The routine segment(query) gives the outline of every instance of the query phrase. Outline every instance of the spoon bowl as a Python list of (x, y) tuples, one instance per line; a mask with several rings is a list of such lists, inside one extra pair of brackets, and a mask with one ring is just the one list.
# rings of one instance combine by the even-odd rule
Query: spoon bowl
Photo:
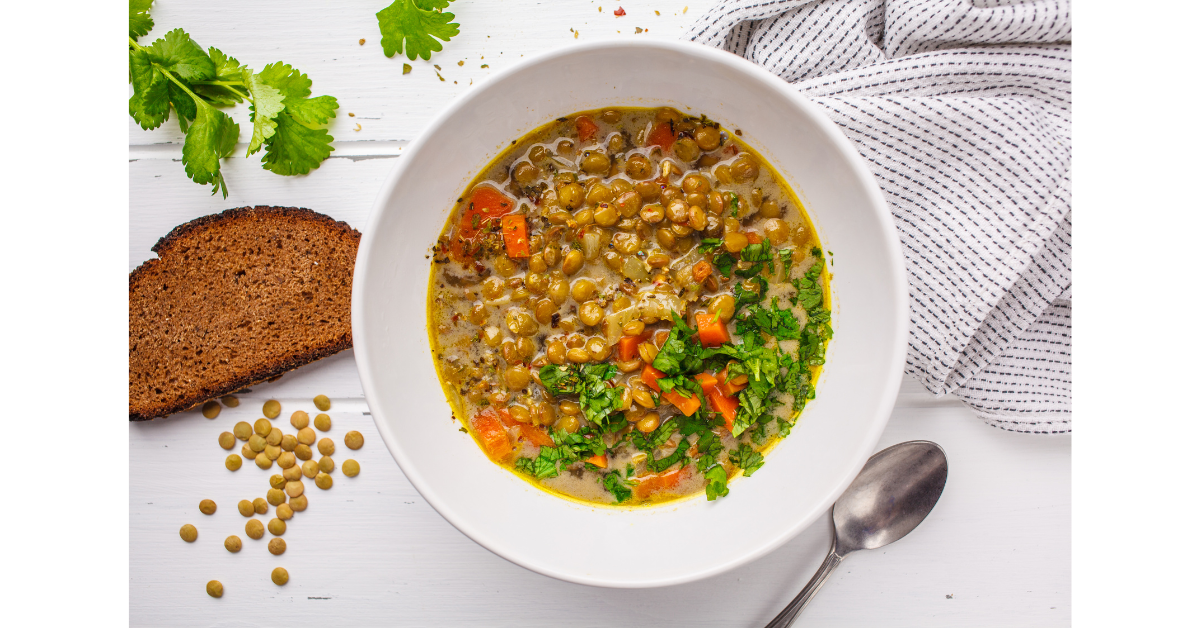
[(901, 539), (921, 523), (932, 510), (943, 491), (948, 475), (948, 466), (944, 451), (935, 443), (927, 441), (909, 441), (891, 446), (871, 456), (860, 472), (834, 504), (833, 515), (835, 538), (827, 556), (816, 574), (787, 607), (768, 624), (766, 628), (783, 628), (790, 625), (811, 600), (831, 573), (849, 553), (864, 549), (877, 549)]
[(945, 486), (948, 469), (945, 453), (937, 444), (927, 441), (910, 441), (892, 446), (873, 455), (833, 507), (833, 519), (836, 532), (837, 547), (844, 553), (865, 549), (876, 549), (901, 539), (922, 522), (937, 502)]

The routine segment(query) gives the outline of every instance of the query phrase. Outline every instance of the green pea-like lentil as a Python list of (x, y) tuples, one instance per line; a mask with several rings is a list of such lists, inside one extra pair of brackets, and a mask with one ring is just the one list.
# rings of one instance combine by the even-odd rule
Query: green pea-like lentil
[(246, 441), (253, 433), (253, 429), (252, 425), (245, 421), (241, 421), (234, 425), (233, 432), (234, 436), (239, 440)]
[(331, 402), (328, 396), (321, 394), (323, 395), (317, 395), (313, 400), (314, 404), (318, 409), (322, 411), (326, 411), (330, 410), (331, 406)]
[(277, 459), (277, 464), (282, 469), (287, 469), (296, 465), (296, 459), (294, 453), (284, 451)]
[(286, 482), (282, 475), (278, 474), (274, 474), (269, 478), (269, 482), (272, 488), (278, 489), (282, 489)]
[(240, 403), (238, 398), (232, 395), (228, 395), (221, 397), (221, 402), (227, 407), (238, 407)]
[(274, 584), (281, 586), (287, 584), (290, 578), (287, 570), (281, 567), (277, 567), (272, 570), (271, 579)]
[(264, 454), (272, 461), (276, 460), (283, 453), (280, 447), (276, 445), (272, 445), (268, 444), (264, 449)]
[(303, 475), (311, 479), (315, 477), (319, 471), (319, 467), (317, 462), (312, 460), (306, 460), (301, 466)]
[(273, 426), (267, 419), (263, 419), (259, 418), (254, 424), (253, 428), (255, 433), (265, 438), (270, 432)]
[(224, 540), (224, 545), (227, 550), (232, 553), (238, 553), (242, 548), (242, 543), (241, 538), (235, 535), (231, 535)]
[(240, 469), (242, 465), (242, 457), (236, 454), (232, 454), (226, 457), (225, 464), (226, 468), (231, 471), (236, 471)]
[(312, 428), (306, 427), (298, 430), (297, 437), (299, 443), (308, 446), (313, 445), (316, 441), (316, 435)]
[(198, 530), (191, 524), (185, 524), (180, 529), (179, 533), (182, 540), (189, 543), (194, 542), (198, 536)]
[(260, 468), (265, 470), (271, 467), (274, 462), (268, 457), (266, 453), (258, 453), (255, 458), (255, 464)]
[(276, 507), (276, 517), (284, 521), (290, 520), (293, 515), (293, 510), (289, 504), (283, 503)]
[(286, 542), (281, 538), (274, 538), (269, 542), (268, 547), (269, 552), (274, 555), (282, 555), (286, 550)]
[(203, 514), (207, 515), (211, 515), (216, 512), (217, 507), (214, 501), (210, 499), (203, 499), (199, 504), (199, 509)]
[(273, 518), (267, 525), (267, 529), (273, 536), (282, 536), (286, 531), (286, 522), (279, 518)]
[(242, 445), (241, 454), (244, 458), (252, 460), (254, 459), (257, 453), (252, 450), (247, 443)]
[(267, 445), (265, 438), (258, 434), (254, 434), (248, 439), (247, 446), (256, 453), (259, 453), (263, 451)]
[(348, 459), (343, 462), (342, 469), (343, 474), (348, 477), (356, 477), (360, 472), (360, 465), (355, 459)]
[(321, 413), (314, 418), (313, 424), (317, 430), (324, 432), (331, 430), (331, 418), (326, 414)]
[(278, 427), (270, 429), (272, 430), (264, 437), (268, 445), (278, 446), (281, 444), (283, 435), (282, 431)]
[(292, 426), (298, 430), (302, 429), (308, 426), (309, 422), (309, 416), (307, 412), (300, 410), (298, 410), (291, 415), (290, 422)]
[(251, 517), (255, 512), (253, 503), (249, 500), (242, 499), (238, 503), (238, 510), (241, 515), (245, 517)]
[(317, 444), (318, 451), (324, 456), (328, 456), (333, 454), (335, 450), (334, 442), (329, 438), (322, 438)]
[(250, 519), (245, 526), (245, 531), (248, 537), (255, 540), (263, 538), (265, 529), (261, 521), (256, 519)]
[(272, 399), (264, 403), (263, 408), (263, 413), (266, 418), (273, 419), (278, 417), (281, 411), (281, 404), (276, 400)]
[(347, 447), (353, 450), (358, 450), (364, 445), (364, 439), (361, 433), (357, 431), (351, 431), (346, 433), (344, 440)]
[(288, 502), (294, 512), (300, 512), (306, 510), (308, 503), (308, 498), (304, 495), (300, 495), (290, 499)]
[(282, 474), (285, 480), (292, 481), (299, 480), (302, 476), (302, 470), (298, 465), (292, 464), (294, 465), (283, 470)]
[(288, 434), (284, 434), (280, 443), (280, 446), (283, 451), (290, 452), (294, 451), (299, 442), (294, 435)]
[(323, 490), (327, 490), (332, 487), (333, 481), (331, 476), (322, 472), (317, 474), (315, 481), (317, 487)]
[(271, 488), (267, 492), (267, 502), (272, 506), (276, 506), (285, 501), (286, 499), (285, 493), (280, 489)]
[(224, 449), (229, 450), (235, 447), (236, 439), (233, 433), (229, 432), (222, 432), (218, 438), (218, 444)]
[(216, 400), (211, 400), (204, 403), (202, 407), (202, 414), (205, 418), (214, 419), (218, 416), (221, 410), (220, 404)]
[(337, 467), (335, 462), (330, 456), (323, 456), (318, 463), (318, 471), (326, 473), (330, 473)]
[(304, 493), (304, 484), (299, 480), (287, 482), (284, 488), (289, 497), (296, 497)]
[(253, 500), (254, 511), (258, 514), (266, 514), (269, 507), (269, 503), (263, 498), (260, 497)]
[(305, 461), (312, 459), (312, 452), (309, 446), (301, 443), (297, 445), (294, 451), (296, 458)]
[(222, 583), (216, 580), (211, 580), (206, 585), (206, 590), (207, 594), (214, 598), (221, 598), (223, 595), (223, 587)]

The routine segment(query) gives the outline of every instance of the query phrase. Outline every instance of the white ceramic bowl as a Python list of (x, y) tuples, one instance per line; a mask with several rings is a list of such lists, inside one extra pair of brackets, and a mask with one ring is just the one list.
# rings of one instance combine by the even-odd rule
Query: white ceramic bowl
[[(528, 59), (491, 77), (450, 104), (405, 151), (378, 196), (358, 252), (352, 300), (352, 324), (357, 365), (371, 411), (387, 446), (411, 482), (438, 512), (469, 537), (500, 556), (542, 574), (577, 583), (616, 587), (648, 587), (684, 583), (717, 574), (771, 552), (821, 516), (852, 480), (874, 448), (893, 406), (903, 368), (908, 324), (907, 287), (897, 235), (882, 195), (856, 150), (824, 114), (783, 81), (735, 55), (693, 44), (646, 41), (580, 44)], [(642, 510), (588, 507), (545, 493), (489, 461), (469, 436), (459, 431), (438, 382), (425, 329), (429, 252), (457, 199), (474, 176), (513, 140), (561, 115), (608, 106), (668, 106), (707, 116), (744, 132), (742, 137), (786, 178), (804, 203), (833, 262), (833, 336), (816, 396), (789, 437), (767, 457), (765, 466), (752, 477), (731, 481), (729, 496), (710, 503), (702, 496)]]

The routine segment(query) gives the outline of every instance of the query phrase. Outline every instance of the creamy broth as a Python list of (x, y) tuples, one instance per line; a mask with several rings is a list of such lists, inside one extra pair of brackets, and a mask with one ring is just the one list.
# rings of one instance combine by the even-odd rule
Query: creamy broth
[(436, 367), (455, 415), (489, 457), (543, 489), (592, 504), (651, 505), (702, 492), (713, 500), (726, 494), (728, 479), (763, 466), (763, 454), (786, 435), (813, 394), (829, 337), (829, 276), (815, 231), (802, 205), (770, 165), (739, 139), (740, 131), (672, 109), (619, 108), (576, 113), (549, 123), (513, 143), (465, 189), (434, 248), (428, 297), (429, 329)]

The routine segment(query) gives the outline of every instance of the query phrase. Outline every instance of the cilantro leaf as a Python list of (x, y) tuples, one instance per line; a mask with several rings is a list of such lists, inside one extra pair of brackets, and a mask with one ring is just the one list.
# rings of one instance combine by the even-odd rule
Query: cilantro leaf
[(713, 501), (720, 497), (728, 495), (727, 483), (728, 479), (727, 474), (723, 466), (715, 465), (705, 473), (705, 477), (708, 481), (705, 488), (708, 501)]
[(229, 57), (214, 47), (210, 47), (207, 52), (214, 65), (215, 78), (212, 84), (204, 83), (193, 84), (190, 87), (195, 94), (215, 106), (228, 106), (240, 103), (249, 96), (248, 89), (243, 85), (245, 72), (249, 72), (249, 69), (241, 65), (236, 58)]
[(381, 41), (385, 56), (390, 57), (401, 51), (411, 60), (415, 60), (418, 56), (425, 60), (429, 60), (433, 52), (442, 51), (442, 44), (436, 40), (448, 41), (459, 33), (459, 24), (450, 22), (455, 18), (453, 13), (436, 11), (446, 8), (451, 0), (397, 0), (376, 14), (382, 37)]
[(738, 216), (740, 201), (739, 195), (735, 193), (731, 193), (730, 205), (731, 209), (731, 217), (737, 218)]
[(723, 242), (721, 238), (706, 238), (701, 240), (699, 247), (699, 253), (702, 254), (715, 251), (720, 248)]
[(552, 396), (577, 394), (577, 388), (582, 381), (578, 370), (568, 366), (558, 366), (551, 364), (547, 364), (540, 369), (539, 376), (542, 384)]
[(618, 504), (629, 500), (632, 496), (632, 491), (628, 488), (628, 484), (621, 476), (619, 472), (612, 472), (605, 475), (603, 483), (606, 490), (613, 494)]
[(661, 473), (676, 463), (681, 462), (686, 465), (686, 451), (690, 445), (686, 439), (683, 439), (672, 454), (663, 458), (656, 460), (651, 457), (646, 460), (646, 467), (656, 473)]
[(762, 467), (765, 461), (762, 454), (756, 451), (748, 444), (743, 443), (735, 450), (731, 450), (729, 456), (730, 462), (743, 469), (744, 475), (748, 477), (752, 476), (755, 471)]
[(333, 152), (332, 137), (322, 129), (310, 129), (286, 115), (282, 115), (276, 119), (276, 133), (265, 141), (266, 152), (262, 159), (265, 169), (281, 175), (295, 175), (306, 174), (316, 167)]
[(778, 251), (779, 258), (783, 266), (783, 275), (786, 279), (790, 274), (793, 262), (793, 256), (794, 250), (790, 248), (783, 248)]
[(733, 267), (736, 263), (736, 259), (732, 255), (727, 252), (723, 252), (714, 256), (713, 265), (721, 272), (722, 276), (727, 277), (731, 276)]
[(774, 272), (774, 264), (771, 249), (771, 244), (769, 239), (758, 243), (749, 245), (744, 248), (741, 253), (741, 261), (752, 263), (749, 268), (737, 270), (735, 274), (742, 277), (752, 277), (760, 274), (765, 264), (769, 268), (771, 272)]
[(220, 171), (220, 160), (231, 153), (236, 143), (240, 128), (229, 116), (207, 105), (203, 105), (197, 108), (194, 122), (188, 130), (183, 147), (183, 162), (186, 174), (194, 181), (202, 184), (209, 183), (213, 184), (213, 195), (220, 189), (227, 196), (225, 183)]
[(254, 74), (247, 68), (243, 73), (242, 79), (253, 101), (250, 107), (250, 118), (253, 125), (252, 133), (247, 153), (247, 157), (258, 151), (264, 142), (275, 134), (278, 125), (273, 119), (285, 109), (283, 93), (264, 82), (261, 74)]
[(135, 41), (138, 37), (146, 35), (153, 27), (154, 23), (149, 14), (149, 10), (153, 0), (129, 0), (129, 37)]
[(174, 74), (185, 83), (210, 80), (215, 77), (215, 67), (211, 58), (183, 29), (175, 29), (145, 48), (151, 61), (165, 70)]
[(606, 382), (616, 376), (618, 370), (614, 364), (595, 364), (576, 367), (547, 364), (540, 369), (539, 376), (544, 387), (553, 395), (577, 395), (585, 418), (589, 421), (601, 426), (607, 425), (609, 417), (615, 413), (620, 403), (623, 387), (609, 387)]
[(130, 115), (144, 130), (148, 130), (156, 128), (166, 121), (168, 115), (168, 111), (165, 107), (155, 112), (150, 111), (146, 103), (143, 99), (142, 95), (136, 93), (129, 99), (129, 111)]
[(167, 88), (168, 79), (153, 66), (149, 53), (143, 49), (130, 51), (130, 79), (134, 89), (134, 94), (130, 102), (131, 115), (138, 120), (143, 129), (153, 129), (169, 118), (169, 98)]

